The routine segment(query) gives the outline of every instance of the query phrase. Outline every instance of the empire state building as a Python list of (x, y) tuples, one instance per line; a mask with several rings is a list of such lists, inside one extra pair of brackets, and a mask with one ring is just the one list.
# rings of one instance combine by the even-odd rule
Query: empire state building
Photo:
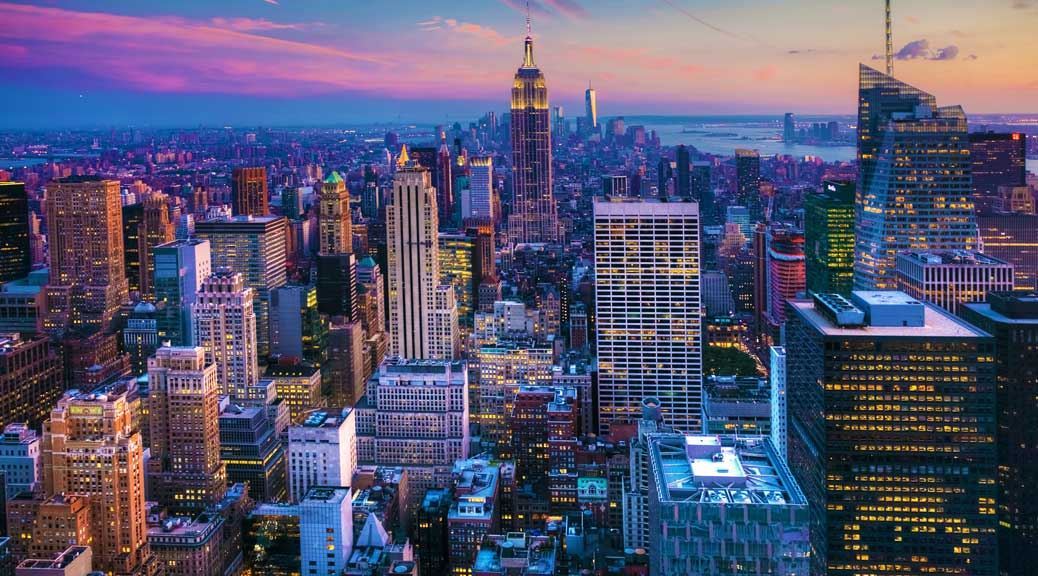
[(562, 240), (553, 193), (551, 132), (548, 97), (545, 77), (533, 61), (533, 39), (528, 35), (525, 40), (524, 64), (516, 71), (512, 89), (511, 104), (511, 143), (512, 147), (514, 204), (512, 213), (509, 218), (509, 238), (514, 243), (558, 243)]

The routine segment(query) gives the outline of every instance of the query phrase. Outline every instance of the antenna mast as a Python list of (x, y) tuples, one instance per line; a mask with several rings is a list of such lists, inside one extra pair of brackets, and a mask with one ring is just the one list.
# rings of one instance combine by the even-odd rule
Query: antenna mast
[[(894, 38), (891, 32), (891, 0), (886, 0), (886, 76), (894, 76)], [(529, 6), (529, 2), (527, 1), (526, 5)]]
[[(526, 35), (530, 36), (534, 35), (534, 27), (531, 26), (529, 20), (529, 0), (526, 0)], [(890, 13), (890, 9), (887, 7), (887, 13)], [(888, 3), (891, 0), (887, 0)]]

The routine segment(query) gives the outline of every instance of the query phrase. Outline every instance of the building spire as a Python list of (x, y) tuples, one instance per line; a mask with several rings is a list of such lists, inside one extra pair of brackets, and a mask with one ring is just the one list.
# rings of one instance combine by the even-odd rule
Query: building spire
[(886, 73), (889, 77), (893, 75), (893, 52), (892, 31), (891, 8), (891, 0), (885, 0), (885, 23), (886, 45), (885, 60), (886, 58)]
[(526, 1), (526, 22), (527, 34), (525, 39), (524, 52), (524, 58), (522, 68), (536, 68), (533, 58), (533, 51), (532, 28), (530, 11), (529, 0)]
[(402, 145), (400, 154), (397, 160), (397, 167), (402, 168), (406, 167), (410, 161), (409, 156), (407, 149), (406, 143)]

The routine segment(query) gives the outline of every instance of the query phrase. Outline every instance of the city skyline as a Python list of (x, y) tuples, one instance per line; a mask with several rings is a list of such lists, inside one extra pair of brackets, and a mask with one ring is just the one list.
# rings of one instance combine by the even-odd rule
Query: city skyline
[[(0, 70), (14, 81), (0, 101), (7, 112), (2, 128), (88, 127), (127, 124), (158, 126), (209, 124), (313, 125), (358, 122), (444, 122), (470, 118), (472, 108), (503, 110), (508, 102), (507, 85), (525, 29), (522, 3), (515, 0), (496, 2), (419, 3), (408, 0), (390, 15), (366, 4), (342, 7), (327, 1), (296, 3), (260, 0), (220, 3), (184, 2), (174, 7), (154, 2), (73, 0), (58, 6), (0, 2), (0, 17), (10, 24), (0, 31)], [(535, 0), (530, 4), (541, 67), (554, 87), (552, 100), (574, 115), (583, 109), (583, 94), (589, 83), (599, 91), (600, 115), (705, 114), (852, 113), (855, 84), (853, 63), (881, 64), (883, 11), (881, 2), (831, 6), (807, 0), (776, 6), (764, 1), (735, 6), (703, 6), (684, 0), (590, 3), (585, 0)], [(1038, 18), (1038, 3), (1014, 0), (993, 2), (978, 14), (967, 1), (942, 2), (942, 11), (928, 10), (925, 2), (906, 0), (894, 4), (895, 75), (964, 105), (967, 113), (1027, 113), (1038, 92), (1038, 83), (1022, 74), (1038, 41), (1027, 35), (1027, 24)]]

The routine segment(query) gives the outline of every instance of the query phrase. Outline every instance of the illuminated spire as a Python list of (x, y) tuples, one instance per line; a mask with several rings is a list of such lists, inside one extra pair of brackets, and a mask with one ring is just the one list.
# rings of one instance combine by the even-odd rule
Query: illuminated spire
[(410, 160), (406, 144), (402, 144), (400, 155), (397, 160), (397, 167), (402, 168), (406, 167)]

